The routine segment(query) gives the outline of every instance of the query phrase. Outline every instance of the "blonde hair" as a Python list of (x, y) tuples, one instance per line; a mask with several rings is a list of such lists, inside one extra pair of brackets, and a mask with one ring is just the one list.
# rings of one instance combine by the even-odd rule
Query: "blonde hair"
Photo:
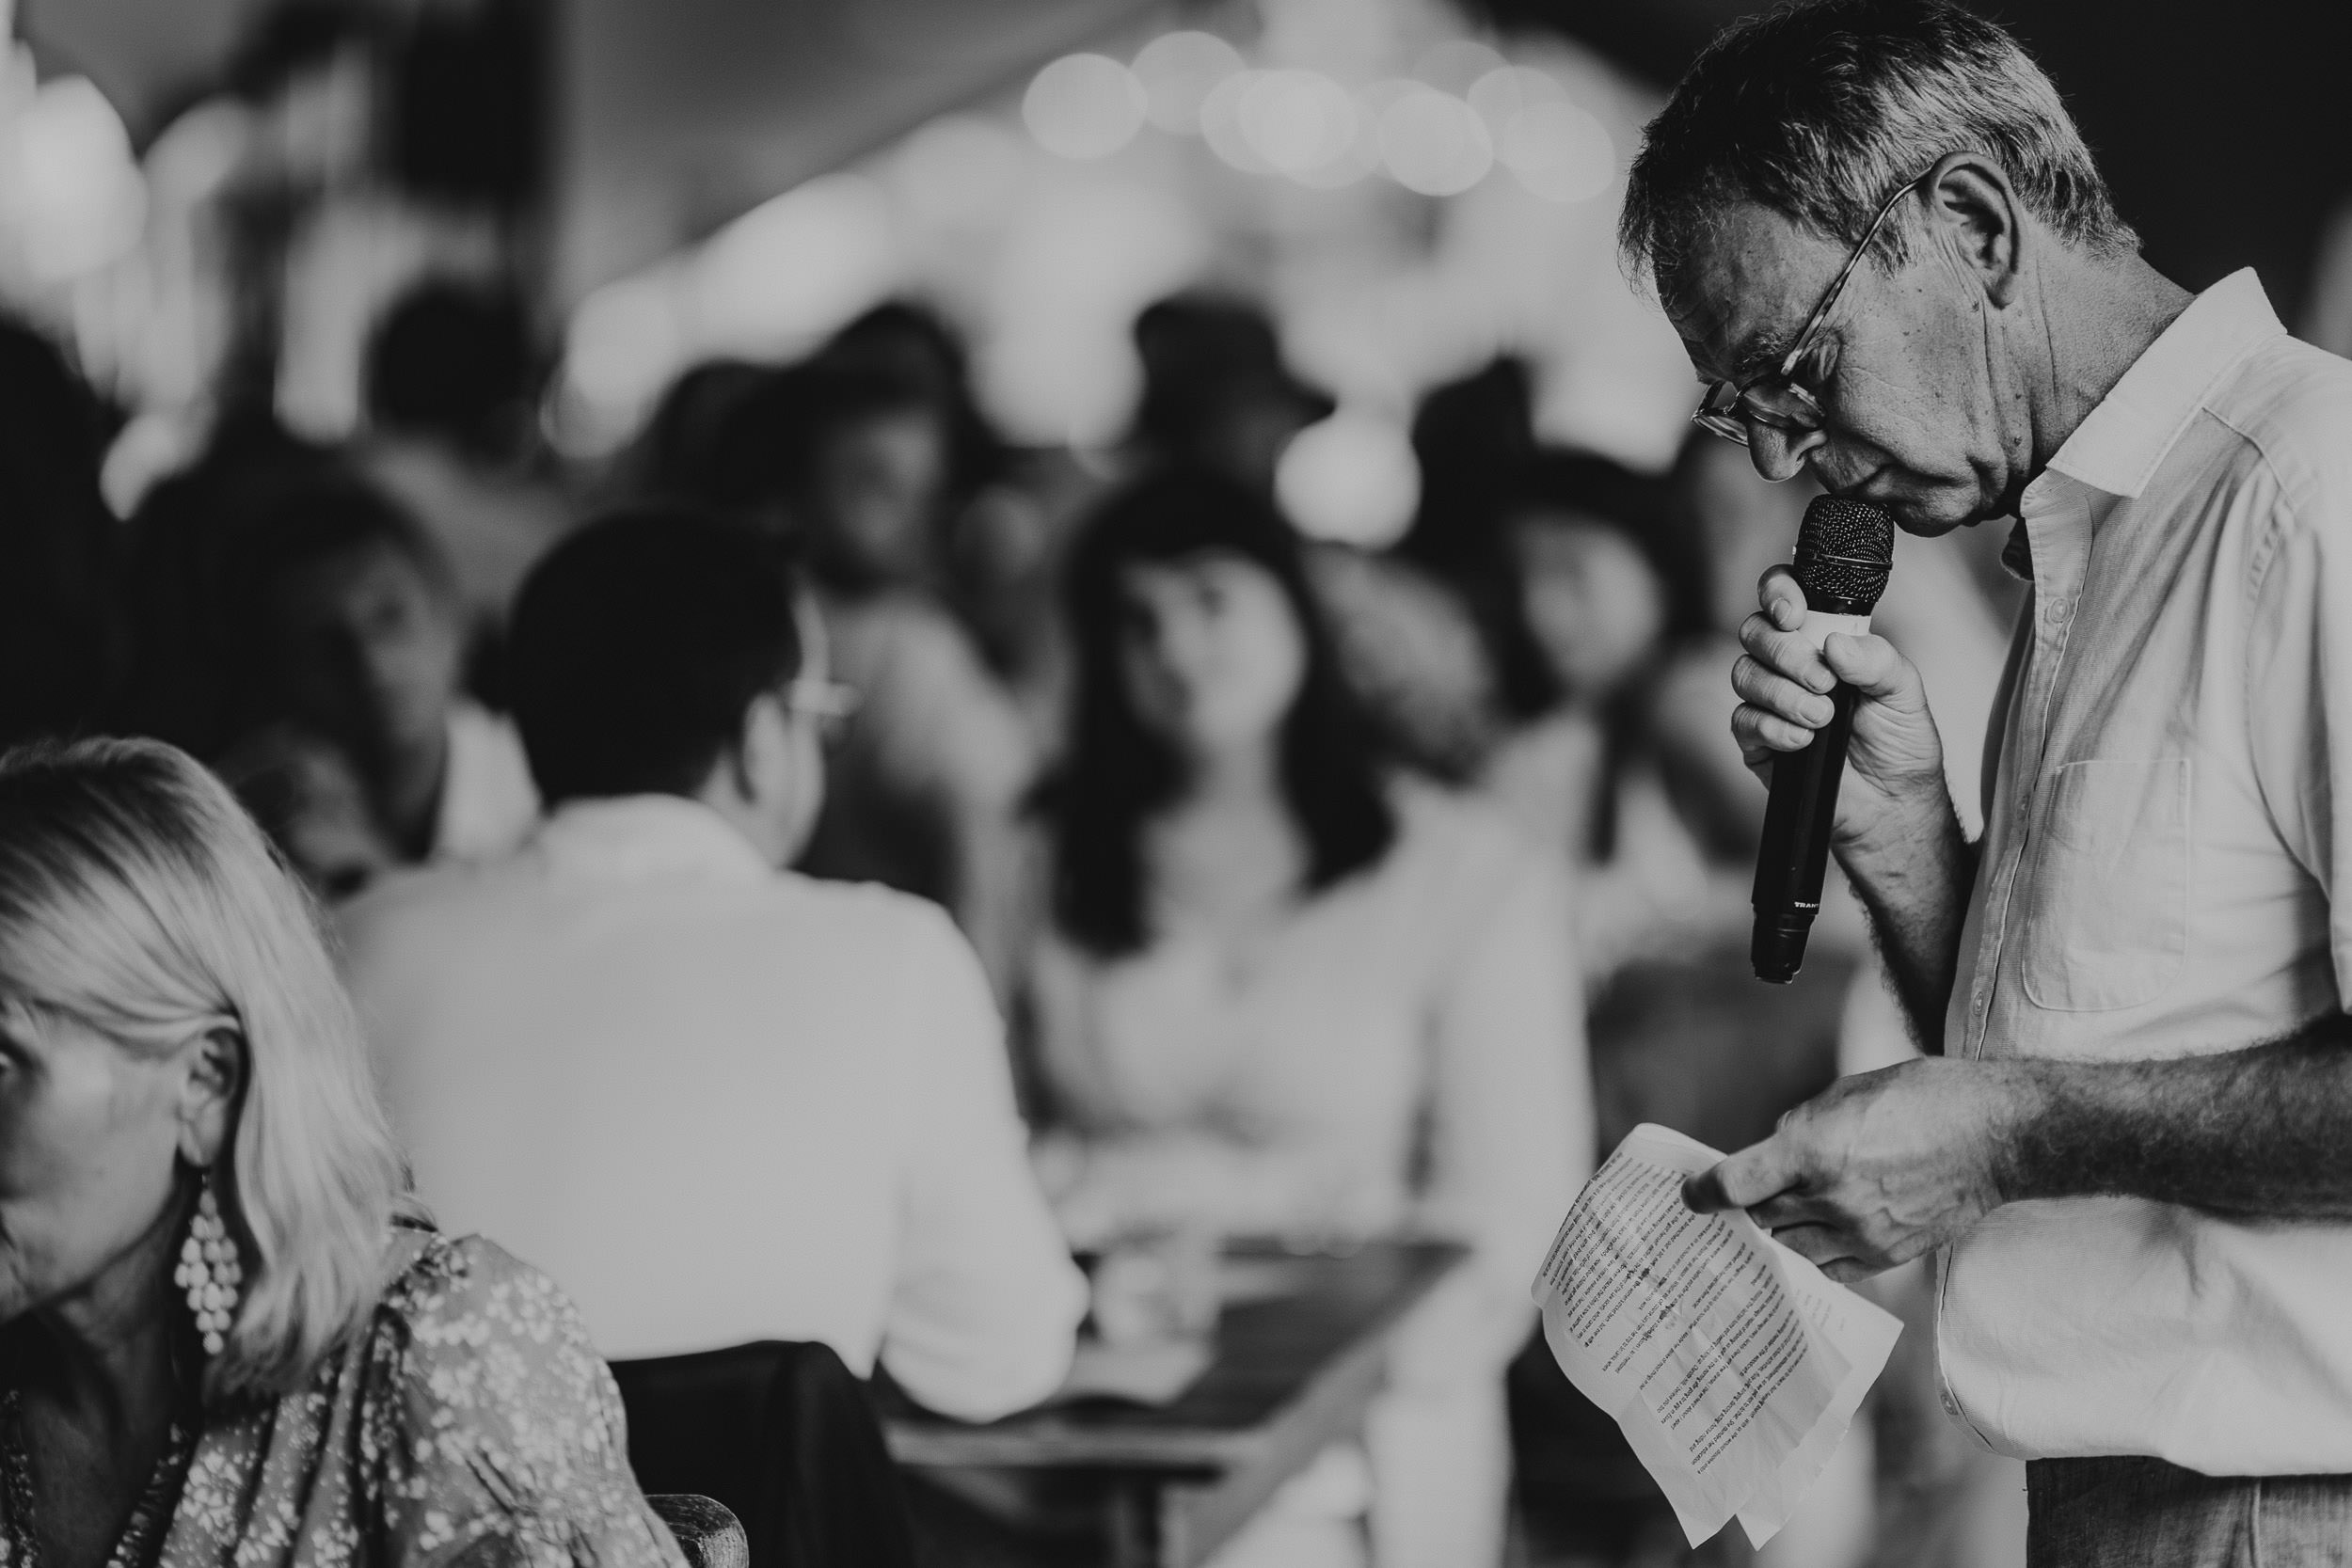
[(243, 1082), (214, 1181), (224, 1217), (244, 1253), (244, 1282), (234, 1319), (203, 1379), (206, 1401), (290, 1393), (372, 1310), (382, 1289), (389, 1224), (396, 1212), (412, 1212), (402, 1164), (367, 1072), (358, 1029), (309, 898), (225, 786), (183, 752), (154, 741), (96, 739), (21, 747), (0, 757), (0, 989), (14, 1005), (64, 1015), (139, 1053), (164, 1054), (204, 1034), (226, 1030), (243, 1045)]

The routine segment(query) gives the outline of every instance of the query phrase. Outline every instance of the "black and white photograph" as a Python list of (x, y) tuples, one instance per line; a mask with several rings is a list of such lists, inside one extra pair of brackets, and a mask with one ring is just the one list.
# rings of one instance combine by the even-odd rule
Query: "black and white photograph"
[(0, 0), (0, 1568), (2352, 1568), (2352, 5), (2296, 0)]

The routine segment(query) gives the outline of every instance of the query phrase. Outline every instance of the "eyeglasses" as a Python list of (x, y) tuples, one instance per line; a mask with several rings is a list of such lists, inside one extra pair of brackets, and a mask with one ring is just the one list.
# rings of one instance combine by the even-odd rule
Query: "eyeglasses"
[(1812, 350), (1828, 317), (1851, 277), (1891, 214), (1908, 194), (1932, 172), (1932, 168), (1904, 182), (1888, 198), (1805, 323), (1795, 341), (1774, 367), (1736, 384), (1729, 380), (1712, 381), (1692, 419), (1703, 429), (1746, 447), (1750, 442), (1750, 425), (1790, 431), (1820, 430), (1827, 418), (1816, 395), (1791, 378), (1796, 369)]
[(855, 689), (832, 680), (803, 675), (789, 682), (782, 690), (781, 703), (787, 714), (815, 721), (821, 736), (831, 739), (859, 709), (862, 696)]

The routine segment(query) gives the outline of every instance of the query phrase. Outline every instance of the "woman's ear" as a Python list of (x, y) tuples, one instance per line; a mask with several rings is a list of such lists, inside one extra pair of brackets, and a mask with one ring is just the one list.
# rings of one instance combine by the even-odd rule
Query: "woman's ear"
[(242, 1035), (233, 1028), (217, 1027), (208, 1031), (191, 1047), (181, 1091), (180, 1122), (180, 1155), (186, 1164), (200, 1168), (210, 1167), (225, 1150), (245, 1078), (246, 1052)]

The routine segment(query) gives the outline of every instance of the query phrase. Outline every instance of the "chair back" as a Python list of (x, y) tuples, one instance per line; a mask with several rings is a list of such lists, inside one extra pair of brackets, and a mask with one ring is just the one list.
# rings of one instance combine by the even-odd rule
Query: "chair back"
[(749, 1548), (748, 1568), (913, 1568), (914, 1560), (904, 1498), (866, 1388), (825, 1344), (768, 1341), (705, 1353), (612, 1363), (628, 1418), (629, 1457), (640, 1484), (647, 1493), (692, 1493), (714, 1500), (740, 1519)]
[(677, 1542), (691, 1568), (748, 1568), (748, 1543), (742, 1527), (732, 1512), (709, 1497), (688, 1494), (657, 1494), (646, 1497), (647, 1503)]

